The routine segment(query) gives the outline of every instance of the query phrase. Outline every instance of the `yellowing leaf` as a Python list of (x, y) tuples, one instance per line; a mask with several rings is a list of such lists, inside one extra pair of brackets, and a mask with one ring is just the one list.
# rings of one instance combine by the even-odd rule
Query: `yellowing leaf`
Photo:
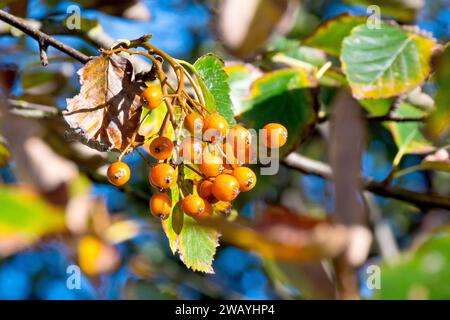
[[(80, 77), (81, 87), (80, 94), (71, 99), (67, 99), (67, 108), (64, 112), (64, 117), (77, 136), (81, 137), (83, 142), (91, 147), (101, 151), (113, 149), (122, 150), (128, 145), (130, 139), (138, 128), (141, 114), (140, 96), (141, 84), (133, 81), (133, 67), (128, 59), (115, 55), (97, 57), (88, 62), (78, 73)], [(138, 136), (137, 141), (143, 138)]]
[(437, 45), (435, 41), (387, 23), (382, 23), (380, 28), (370, 28), (366, 25), (362, 25), (353, 29), (351, 35), (344, 39), (341, 55), (342, 66), (353, 92), (354, 97), (358, 99), (369, 98), (373, 99), (380, 98), (387, 98), (408, 92), (425, 81), (431, 70), (430, 62), (432, 54)]

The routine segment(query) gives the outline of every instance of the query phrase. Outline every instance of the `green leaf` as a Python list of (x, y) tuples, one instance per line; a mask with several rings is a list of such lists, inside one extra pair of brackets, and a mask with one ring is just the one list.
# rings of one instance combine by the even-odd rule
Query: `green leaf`
[(436, 76), (438, 88), (435, 100), (435, 111), (430, 116), (426, 128), (426, 134), (432, 139), (444, 144), (450, 142), (450, 90), (450, 46), (449, 45), (441, 56), (441, 60)]
[(389, 113), (390, 110), (395, 100), (396, 99), (374, 99), (370, 100), (360, 100), (358, 101), (371, 115), (376, 116), (383, 116)]
[(304, 39), (303, 44), (309, 46), (320, 49), (333, 56), (339, 56), (341, 52), (342, 43), (345, 37), (349, 35), (354, 27), (364, 24), (367, 20), (367, 16), (351, 16), (347, 14), (343, 14), (326, 21), (320, 25), (318, 27), (311, 35)]
[(180, 257), (184, 264), (193, 270), (208, 273), (214, 273), (212, 265), (218, 244), (219, 235), (217, 231), (213, 229), (203, 227), (194, 219), (188, 216), (185, 216), (184, 226), (179, 237), (179, 243), (178, 250)]
[(234, 109), (235, 116), (240, 115), (244, 111), (245, 106), (243, 102), (244, 99), (249, 96), (251, 84), (263, 74), (260, 70), (249, 64), (234, 64), (236, 65), (227, 66), (225, 70), (229, 77), (229, 82), (231, 89), (231, 97)]
[(212, 54), (208, 54), (201, 57), (195, 62), (194, 66), (203, 81), (199, 82), (206, 100), (207, 107), (210, 112), (216, 111), (224, 117), (225, 117), (230, 125), (234, 125), (236, 123), (234, 117), (232, 102), (230, 96), (230, 87), (228, 81), (228, 76), (224, 69), (224, 62), (218, 57)]
[(392, 97), (408, 92), (425, 81), (431, 70), (430, 62), (433, 51), (437, 45), (434, 41), (387, 23), (382, 23), (379, 29), (372, 29), (364, 25), (354, 28), (350, 36), (344, 39), (341, 55), (342, 66), (353, 92), (354, 97), (358, 99), (370, 98), (371, 99)]
[(162, 222), (163, 228), (169, 240), (170, 247), (173, 253), (178, 253), (180, 258), (187, 267), (193, 270), (208, 273), (213, 273), (212, 264), (218, 243), (219, 235), (217, 231), (212, 229), (206, 228), (202, 226), (194, 219), (183, 214), (183, 221), (180, 228), (180, 218), (179, 213), (183, 211), (176, 209), (179, 198), (179, 191), (177, 186), (171, 188), (171, 192), (173, 207), (170, 217)]
[(313, 48), (315, 46), (302, 46), (298, 40), (289, 39), (281, 37), (274, 40), (269, 47), (269, 50), (277, 53), (281, 53), (292, 58), (303, 61), (312, 65), (319, 67), (323, 65), (327, 62), (326, 55), (320, 50)]
[(286, 144), (280, 151), (280, 157), (283, 157), (297, 145), (302, 140), (310, 135), (317, 119), (317, 113), (315, 109), (312, 96), (308, 88), (316, 85), (316, 83), (303, 69), (285, 69), (266, 74), (253, 83), (250, 95), (244, 102), (245, 106), (245, 112), (241, 114), (242, 119), (248, 124), (248, 127), (257, 130), (262, 129), (267, 123), (276, 122), (285, 126), (288, 131), (288, 140)]
[(184, 220), (184, 213), (181, 207), (181, 202), (178, 202), (175, 206), (172, 213), (171, 219), (173, 231), (178, 235), (180, 234), (183, 228)]
[[(397, 146), (401, 148), (406, 144), (408, 144), (405, 149), (405, 154), (411, 153), (418, 154), (431, 152), (435, 149), (432, 143), (425, 138), (421, 131), (423, 124), (420, 122), (389, 122), (384, 124), (385, 126), (391, 133)], [(396, 111), (397, 116), (402, 117), (406, 117), (419, 118), (425, 115), (425, 112), (408, 103), (402, 103)], [(411, 136), (414, 131), (415, 133)]]
[(428, 299), (432, 300), (439, 299), (450, 299), (450, 271), (450, 229), (447, 227), (433, 234), (417, 249), (409, 252), (401, 257), (395, 264), (381, 264), (381, 289), (375, 291), (374, 299)]
[[(56, 233), (64, 231), (65, 225), (64, 212), (58, 208), (52, 206), (31, 191), (24, 188), (12, 187), (0, 187), (0, 201), (1, 205), (0, 216), (0, 255), (11, 253), (7, 247), (11, 238), (19, 244), (28, 245), (38, 240), (44, 235)], [(1, 245), (4, 241), (4, 246)]]

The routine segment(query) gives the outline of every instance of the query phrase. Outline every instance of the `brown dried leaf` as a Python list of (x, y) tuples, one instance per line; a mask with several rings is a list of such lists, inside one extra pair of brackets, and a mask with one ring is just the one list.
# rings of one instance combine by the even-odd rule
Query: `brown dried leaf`
[[(77, 136), (81, 138), (82, 142), (99, 151), (105, 151), (113, 149), (124, 150), (138, 127), (141, 115), (140, 96), (142, 89), (140, 83), (132, 81), (134, 76), (132, 64), (128, 59), (117, 55), (97, 57), (87, 63), (78, 73), (80, 77), (81, 89), (80, 94), (71, 99), (67, 99), (67, 108), (64, 112), (64, 117)], [(139, 141), (144, 138), (137, 136), (135, 141)]]

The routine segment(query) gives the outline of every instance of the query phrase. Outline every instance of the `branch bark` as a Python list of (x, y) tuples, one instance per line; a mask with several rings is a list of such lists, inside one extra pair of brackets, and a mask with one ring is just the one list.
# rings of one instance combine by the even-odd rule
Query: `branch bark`
[(48, 46), (51, 46), (75, 59), (84, 64), (90, 60), (90, 57), (73, 48), (62, 43), (50, 36), (32, 27), (23, 20), (12, 15), (0, 9), (0, 20), (18, 29), (31, 37), (37, 41), (39, 45), (40, 49), (40, 53), (42, 64), (44, 65), (48, 64), (46, 50)]
[[(450, 197), (445, 196), (433, 193), (423, 193), (411, 191), (406, 189), (390, 185), (386, 185), (380, 182), (377, 182), (367, 178), (363, 178), (363, 185), (366, 190), (378, 195), (410, 203), (422, 208), (437, 208), (450, 210)], [(327, 180), (332, 180), (332, 170), (330, 166), (322, 162), (307, 158), (297, 153), (292, 153), (286, 157), (283, 162), (287, 167), (304, 173), (321, 177)]]

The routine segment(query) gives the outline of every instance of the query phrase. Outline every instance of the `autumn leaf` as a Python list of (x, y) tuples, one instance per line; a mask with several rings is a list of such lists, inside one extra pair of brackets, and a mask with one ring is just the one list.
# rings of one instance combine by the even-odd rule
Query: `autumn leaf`
[[(64, 117), (72, 129), (75, 135), (81, 137), (82, 142), (100, 151), (114, 150), (124, 150), (139, 126), (141, 111), (140, 95), (143, 84), (133, 81), (134, 74), (132, 64), (128, 59), (115, 55), (105, 55), (92, 59), (79, 72), (81, 87), (80, 94), (71, 99), (67, 99), (67, 108), (64, 112)], [(137, 135), (135, 141), (142, 141), (142, 137)]]

